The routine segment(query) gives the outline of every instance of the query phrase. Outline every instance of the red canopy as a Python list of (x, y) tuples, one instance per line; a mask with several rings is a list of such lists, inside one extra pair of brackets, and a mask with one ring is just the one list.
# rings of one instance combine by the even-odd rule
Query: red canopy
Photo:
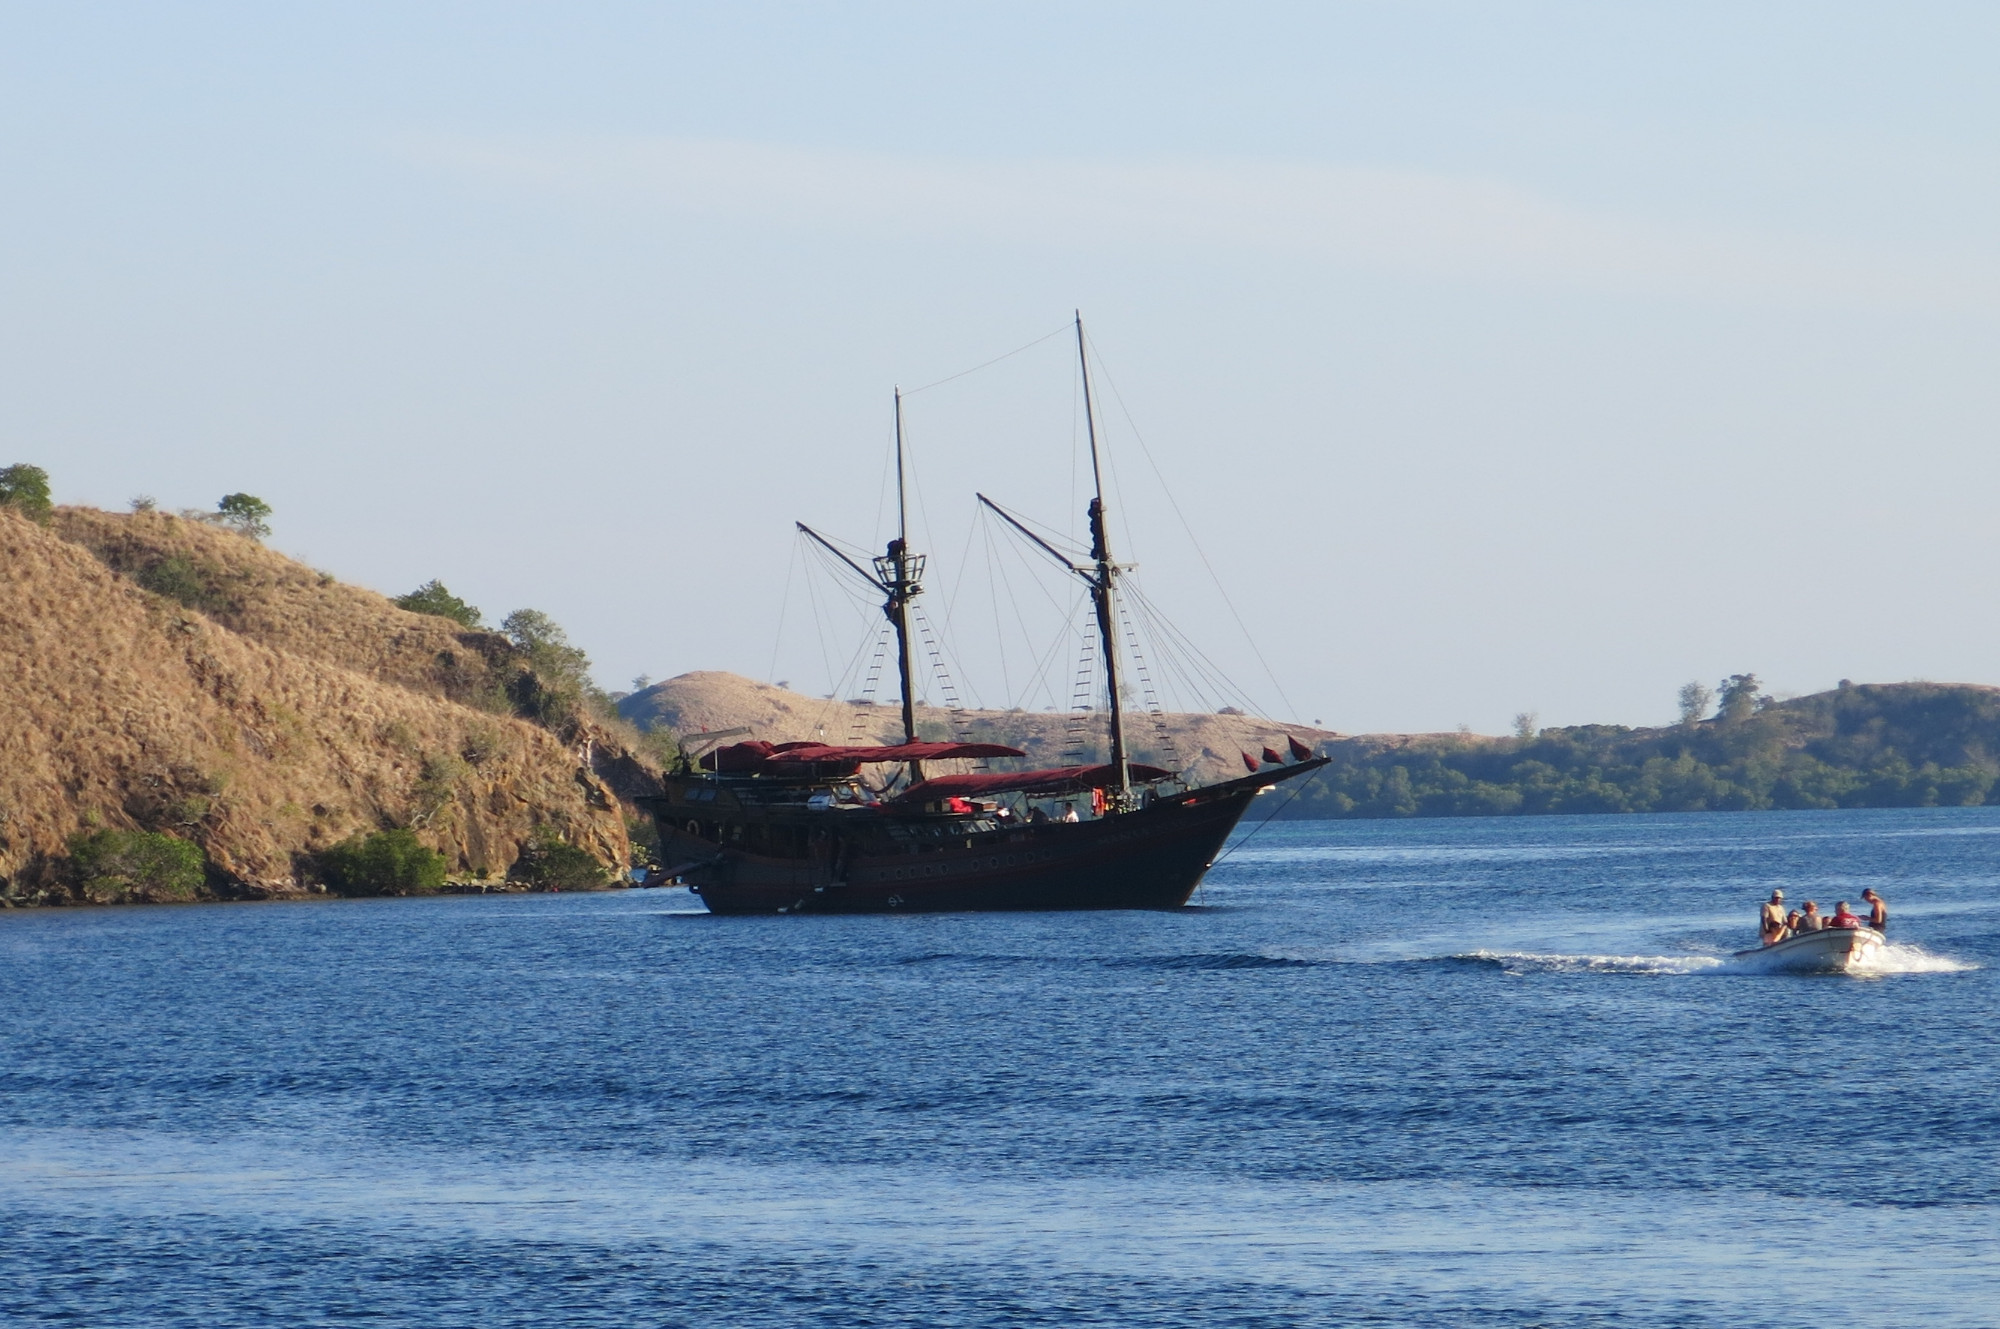
[(810, 744), (786, 744), (777, 749), (769, 759), (773, 762), (855, 762), (870, 763), (971, 758), (1014, 757), (1025, 756), (1024, 751), (1003, 745), (947, 742), (912, 742), (897, 745), (833, 746)]
[(919, 742), (894, 745), (838, 746), (806, 742), (793, 742), (775, 745), (759, 740), (751, 740), (727, 746), (704, 756), (699, 763), (705, 769), (738, 774), (751, 774), (770, 768), (808, 764), (838, 764), (852, 767), (862, 763), (1023, 756), (1023, 751), (1002, 745), (941, 742)]
[[(1115, 766), (1076, 766), (1022, 772), (948, 775), (928, 779), (898, 794), (891, 803), (922, 803), (1016, 791), (1040, 797), (1115, 786), (1119, 782)], [(1139, 783), (1169, 778), (1172, 772), (1159, 768), (1133, 763), (1128, 765), (1131, 781)]]

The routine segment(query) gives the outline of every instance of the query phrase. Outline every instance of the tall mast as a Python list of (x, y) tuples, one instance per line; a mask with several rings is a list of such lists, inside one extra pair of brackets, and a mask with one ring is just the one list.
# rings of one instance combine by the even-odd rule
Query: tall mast
[(1121, 805), (1129, 796), (1131, 786), (1118, 678), (1113, 581), (1117, 571), (1109, 549), (1105, 509), (1103, 477), (1094, 420), (1094, 410), (1084, 332), (1079, 309), (1076, 313), (1075, 326), (1081, 371), (1086, 422), (1096, 492), (1087, 510), (1091, 534), (1095, 575), (1090, 581), (1103, 655), (1109, 703), (1110, 760), (1116, 772)]
[[(908, 521), (906, 492), (904, 435), (900, 387), (894, 398), (898, 534), (888, 545), (886, 557), (881, 568), (889, 592), (884, 610), (895, 629), (898, 645), (902, 724), (906, 743), (916, 741), (913, 687), (914, 661), (908, 618), (909, 601), (920, 591), (908, 547)], [(912, 784), (924, 779), (921, 763), (912, 761), (908, 766)]]

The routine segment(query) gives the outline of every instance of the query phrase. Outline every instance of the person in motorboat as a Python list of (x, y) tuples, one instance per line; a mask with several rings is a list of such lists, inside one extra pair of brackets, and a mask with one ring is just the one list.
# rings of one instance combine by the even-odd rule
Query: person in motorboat
[(1819, 914), (1816, 902), (1812, 900), (1806, 900), (1796, 930), (1800, 933), (1814, 932), (1823, 928), (1826, 923), (1825, 917)]
[(1838, 929), (1859, 929), (1862, 925), (1860, 918), (1851, 912), (1848, 901), (1838, 901), (1836, 911), (1826, 926)]
[(1774, 889), (1769, 900), (1760, 909), (1759, 931), (1761, 943), (1767, 946), (1775, 944), (1789, 935), (1784, 906), (1784, 895), (1782, 889)]
[(1862, 898), (1870, 904), (1871, 910), (1868, 926), (1878, 932), (1885, 932), (1888, 919), (1888, 908), (1884, 899), (1871, 887), (1862, 891)]
[(1794, 907), (1787, 916), (1786, 923), (1788, 934), (1796, 934), (1800, 929), (1800, 921), (1802, 917), (1801, 911)]

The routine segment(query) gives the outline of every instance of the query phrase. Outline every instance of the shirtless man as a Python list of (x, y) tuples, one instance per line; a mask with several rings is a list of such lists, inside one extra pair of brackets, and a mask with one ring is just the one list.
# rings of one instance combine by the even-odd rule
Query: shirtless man
[(1868, 926), (1878, 932), (1885, 932), (1888, 918), (1888, 908), (1884, 899), (1872, 888), (1865, 888), (1861, 897), (1870, 904), (1871, 910)]
[(1773, 890), (1770, 900), (1760, 908), (1760, 941), (1766, 947), (1784, 939), (1787, 932), (1783, 890)]

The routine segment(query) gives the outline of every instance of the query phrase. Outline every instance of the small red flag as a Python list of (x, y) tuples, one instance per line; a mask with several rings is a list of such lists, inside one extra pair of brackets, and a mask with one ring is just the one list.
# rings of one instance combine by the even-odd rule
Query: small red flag
[(1259, 770), (1259, 765), (1258, 761), (1246, 752), (1240, 754), (1243, 762), (1247, 770), (1253, 773)]
[(1288, 736), (1288, 741), (1294, 760), (1303, 761), (1309, 759), (1312, 755), (1312, 750), (1292, 736)]
[(1284, 764), (1284, 758), (1270, 746), (1265, 746), (1262, 751), (1262, 759), (1265, 764), (1280, 765)]

